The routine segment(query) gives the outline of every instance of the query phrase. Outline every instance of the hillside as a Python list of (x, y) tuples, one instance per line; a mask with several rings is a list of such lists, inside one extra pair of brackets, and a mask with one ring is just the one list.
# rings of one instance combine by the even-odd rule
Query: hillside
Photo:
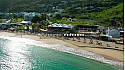
[(12, 13), (19, 12), (36, 12), (43, 13), (41, 12), (48, 13), (52, 13), (56, 12), (60, 10), (64, 10), (61, 12), (66, 15), (66, 16), (71, 18), (86, 19), (90, 19), (95, 20), (103, 24), (103, 25), (112, 26), (119, 26), (123, 27), (124, 23), (123, 25), (123, 0), (50, 0), (52, 1), (48, 0), (0, 0), (0, 12), (8, 12)]
[(109, 26), (119, 26), (123, 27), (124, 23), (123, 18), (124, 20), (123, 13), (123, 3), (119, 4), (119, 5), (107, 10), (105, 10), (102, 12), (101, 12), (94, 14), (91, 15), (91, 19), (97, 20), (99, 22), (105, 24)]
[[(89, 12), (96, 12), (100, 11), (104, 9), (111, 8), (109, 7), (116, 6), (118, 4), (123, 2), (123, 0), (0, 0), (0, 12), (24, 12), (22, 11), (30, 12), (34, 11), (35, 12), (54, 12), (58, 10), (56, 9), (65, 9), (65, 13), (66, 12), (70, 14), (75, 14)], [(81, 11), (78, 11), (79, 10)]]

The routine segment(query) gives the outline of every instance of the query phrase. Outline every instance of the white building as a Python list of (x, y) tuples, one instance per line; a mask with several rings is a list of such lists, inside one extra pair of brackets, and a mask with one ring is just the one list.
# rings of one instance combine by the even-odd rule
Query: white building
[(120, 38), (120, 31), (119, 31), (116, 29), (109, 29), (108, 27), (107, 34), (108, 35), (113, 37), (111, 38)]

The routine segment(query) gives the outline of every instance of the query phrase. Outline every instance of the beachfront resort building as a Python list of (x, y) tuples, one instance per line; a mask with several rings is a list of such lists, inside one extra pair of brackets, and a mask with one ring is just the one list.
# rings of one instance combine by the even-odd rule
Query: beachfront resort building
[(112, 28), (107, 27), (109, 28), (106, 30), (106, 34), (101, 34), (100, 37), (102, 40), (106, 40), (111, 41), (111, 39), (119, 39), (125, 35), (123, 33), (125, 32), (118, 29)]
[(75, 31), (76, 31), (80, 34), (91, 35), (95, 35), (99, 33), (98, 28), (99, 27), (95, 25), (95, 26), (84, 25), (80, 24), (82, 25), (77, 25), (76, 29), (75, 27)]
[(73, 29), (75, 27), (72, 25), (63, 24), (53, 23), (55, 24), (48, 25), (48, 31), (50, 31), (56, 33), (62, 33), (64, 31), (69, 31)]
[(22, 24), (18, 23), (11, 23), (7, 22), (9, 23), (0, 23), (0, 30), (3, 29), (1, 30), (6, 30), (12, 28), (16, 28), (22, 26)]

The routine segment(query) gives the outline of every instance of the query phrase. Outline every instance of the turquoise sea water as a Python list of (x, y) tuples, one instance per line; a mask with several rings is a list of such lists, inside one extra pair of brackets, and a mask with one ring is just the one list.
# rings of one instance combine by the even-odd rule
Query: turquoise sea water
[[(34, 41), (18, 38), (0, 38), (0, 70), (122, 70), (122, 67), (121, 69), (118, 67), (112, 66), (108, 64), (106, 64), (89, 59), (88, 59), (84, 57), (72, 54), (67, 53), (54, 50), (49, 48), (45, 48), (46, 44), (42, 43), (41, 46), (36, 45)], [(51, 46), (53, 45), (50, 45), (47, 47)]]

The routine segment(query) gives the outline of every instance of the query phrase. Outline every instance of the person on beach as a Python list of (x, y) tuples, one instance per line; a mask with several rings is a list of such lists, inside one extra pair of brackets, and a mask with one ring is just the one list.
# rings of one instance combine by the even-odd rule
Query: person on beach
[(21, 37), (22, 39), (22, 35), (21, 33)]

